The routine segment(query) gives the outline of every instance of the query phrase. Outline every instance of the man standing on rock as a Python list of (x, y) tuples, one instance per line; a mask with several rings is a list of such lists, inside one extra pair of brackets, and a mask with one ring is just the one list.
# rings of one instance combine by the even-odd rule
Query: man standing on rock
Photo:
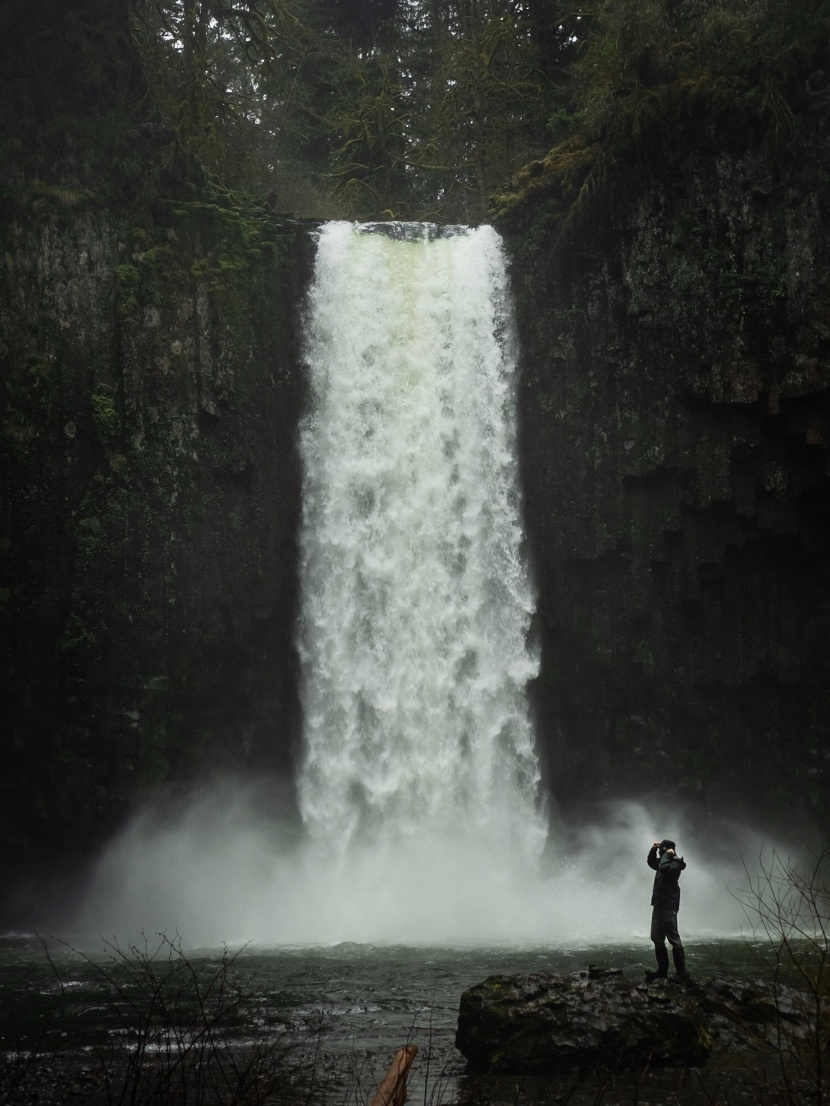
[(646, 858), (650, 868), (656, 871), (651, 902), (653, 908), (650, 937), (654, 944), (658, 970), (645, 973), (648, 981), (668, 978), (669, 957), (665, 942), (666, 938), (671, 943), (677, 982), (684, 982), (689, 979), (685, 965), (685, 952), (678, 930), (677, 917), (680, 900), (679, 876), (686, 866), (682, 857), (677, 856), (675, 842), (668, 839), (653, 844)]

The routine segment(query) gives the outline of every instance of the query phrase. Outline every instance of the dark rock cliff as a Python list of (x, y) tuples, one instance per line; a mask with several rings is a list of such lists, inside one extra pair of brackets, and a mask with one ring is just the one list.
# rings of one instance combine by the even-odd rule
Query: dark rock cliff
[(808, 86), (797, 142), (783, 152), (746, 136), (708, 130), (694, 149), (675, 148), (669, 135), (660, 159), (621, 167), (615, 182), (565, 241), (533, 228), (515, 243), (515, 276), (523, 350), (521, 433), (527, 527), (540, 595), (538, 626), (544, 663), (535, 691), (548, 777), (555, 795), (576, 806), (616, 795), (690, 799), (702, 815), (762, 813), (765, 821), (801, 812), (827, 826), (830, 705), (830, 320), (827, 126), (830, 121), (830, 91), (821, 73)]
[(288, 772), (298, 724), (293, 634), (300, 476), (295, 431), (303, 396), (295, 323), (310, 253), (308, 236), (255, 203), (245, 208), (203, 188), (155, 199), (148, 206), (111, 204), (83, 184), (83, 172), (65, 163), (44, 179), (21, 170), (5, 189), (0, 285), (3, 307), (2, 535), (5, 715), (2, 785), (2, 843), (13, 876), (54, 853), (84, 855), (117, 825), (131, 804), (161, 785), (176, 787), (212, 771)]

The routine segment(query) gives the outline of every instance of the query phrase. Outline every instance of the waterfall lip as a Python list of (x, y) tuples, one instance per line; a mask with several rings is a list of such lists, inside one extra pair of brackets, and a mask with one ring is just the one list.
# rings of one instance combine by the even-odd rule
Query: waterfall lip
[(353, 224), (358, 233), (384, 235), (395, 240), (416, 242), (464, 236), (470, 234), (474, 228), (459, 224), (439, 224), (427, 222), (393, 221), (377, 221)]

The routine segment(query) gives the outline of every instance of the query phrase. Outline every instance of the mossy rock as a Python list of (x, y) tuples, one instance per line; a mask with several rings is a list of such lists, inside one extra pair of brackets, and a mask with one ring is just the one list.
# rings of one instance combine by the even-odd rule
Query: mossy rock
[(526, 1075), (568, 1069), (616, 1068), (634, 1063), (693, 1067), (705, 1061), (715, 1049), (737, 1050), (757, 1044), (780, 1017), (789, 1019), (790, 1013), (773, 1002), (771, 1011), (769, 990), (762, 985), (712, 980), (702, 985), (657, 981), (651, 984), (634, 982), (617, 970), (590, 969), (565, 975), (492, 976), (461, 995), (456, 1045), (473, 1068)]

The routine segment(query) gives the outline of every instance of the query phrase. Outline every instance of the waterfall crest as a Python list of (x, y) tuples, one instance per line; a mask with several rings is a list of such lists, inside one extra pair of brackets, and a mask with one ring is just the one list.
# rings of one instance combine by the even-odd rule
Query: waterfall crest
[(302, 815), (313, 839), (335, 852), (357, 844), (469, 840), (510, 860), (537, 856), (544, 841), (544, 822), (538, 807), (539, 772), (524, 689), (539, 665), (526, 640), (535, 599), (523, 561), (514, 422), (515, 351), (505, 260), (499, 237), (492, 228), (438, 228), (427, 225), (330, 223), (321, 230), (308, 306), (306, 350), (313, 399), (300, 436), (305, 475), (301, 548), (303, 597), (299, 637), (306, 752), (298, 785)]

